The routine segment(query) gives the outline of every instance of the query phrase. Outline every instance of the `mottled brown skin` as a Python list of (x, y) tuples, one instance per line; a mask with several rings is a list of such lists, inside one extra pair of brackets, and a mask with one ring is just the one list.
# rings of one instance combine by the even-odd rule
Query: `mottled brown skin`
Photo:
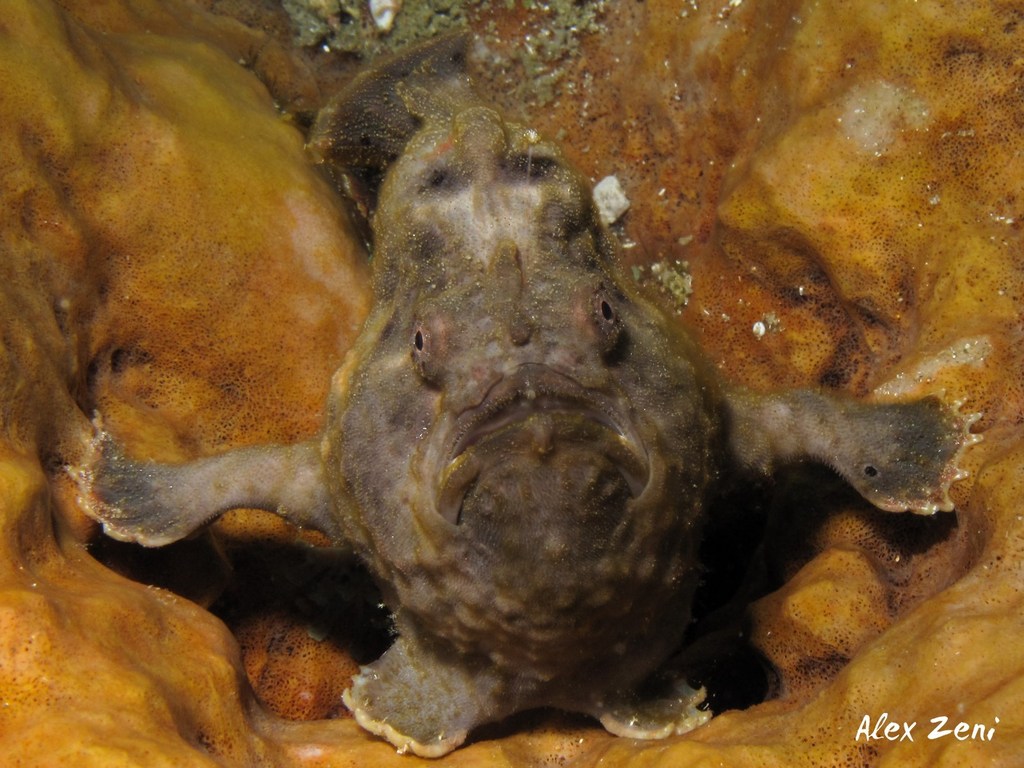
[[(468, 687), (446, 697), (449, 735), (526, 707), (552, 703), (604, 716), (609, 700), (623, 697), (679, 644), (696, 576), (697, 525), (723, 442), (716, 380), (703, 369), (688, 340), (648, 306), (632, 297), (613, 271), (610, 246), (595, 219), (586, 184), (566, 166), (556, 148), (476, 103), (445, 103), (426, 93), (409, 96), (431, 113), (387, 175), (378, 201), (374, 258), (377, 304), (359, 344), (336, 381), (328, 438), (331, 496), (355, 500), (345, 537), (373, 567), (395, 610), (400, 639), (378, 665), (390, 671), (413, 666), (423, 678), (414, 686), (397, 687), (363, 674), (348, 695), (356, 713), (402, 710), (410, 691)], [(410, 733), (420, 744), (429, 743), (437, 724)], [(594, 669), (611, 670), (607, 679), (594, 680)]]
[(375, 310), (332, 384), (326, 428), (320, 440), (296, 446), (250, 448), (176, 467), (127, 460), (101, 430), (91, 464), (78, 471), (85, 505), (111, 535), (155, 546), (179, 539), (229, 507), (262, 506), (322, 531), (357, 554), (371, 568), (395, 616), (399, 638), (381, 659), (362, 670), (344, 699), (362, 725), (402, 749), (433, 757), (457, 747), (474, 726), (546, 704), (595, 715), (614, 733), (653, 738), (690, 730), (710, 716), (696, 708), (702, 695), (681, 682), (660, 699), (642, 700), (634, 693), (682, 642), (697, 576), (697, 545), (707, 499), (726, 465), (768, 472), (775, 463), (811, 456), (834, 466), (872, 502), (892, 510), (949, 508), (946, 487), (958, 476), (954, 458), (966, 442), (964, 420), (932, 398), (915, 404), (866, 405), (807, 391), (765, 395), (725, 390), (680, 328), (639, 297), (618, 269), (613, 241), (597, 220), (587, 184), (567, 165), (556, 147), (476, 102), (462, 68), (465, 39), (448, 38), (405, 54), (362, 76), (322, 114), (311, 144), (373, 204)]

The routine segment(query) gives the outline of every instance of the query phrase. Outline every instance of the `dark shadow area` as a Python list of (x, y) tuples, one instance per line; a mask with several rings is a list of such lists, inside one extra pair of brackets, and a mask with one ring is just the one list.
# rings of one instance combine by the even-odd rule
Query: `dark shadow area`
[(379, 657), (393, 641), (390, 612), (383, 606), (379, 592), (370, 576), (358, 562), (331, 549), (297, 545), (288, 546), (269, 543), (226, 544), (226, 550), (233, 566), (233, 577), (227, 588), (209, 609), (232, 628), (251, 616), (271, 612), (282, 613), (307, 626), (312, 636), (329, 639), (342, 647), (360, 664), (368, 663)]
[(391, 618), (370, 576), (360, 564), (337, 550), (298, 543), (266, 541), (220, 541), (208, 530), (198, 536), (160, 548), (148, 548), (99, 536), (90, 546), (90, 553), (106, 566), (129, 579), (168, 590), (204, 606), (226, 624), (240, 644), (244, 666), (255, 693), (272, 712), (291, 719), (315, 719), (348, 715), (340, 696), (359, 666), (377, 659), (393, 641)]
[(707, 689), (706, 707), (715, 712), (745, 708), (765, 700), (774, 688), (772, 668), (747, 640), (745, 609), (750, 602), (766, 592), (761, 552), (772, 488), (768, 479), (760, 482), (732, 482), (709, 506), (700, 555), (703, 574), (694, 598), (692, 617), (684, 648), (668, 666), (669, 674), (681, 674), (695, 687), (703, 686)]
[[(656, 686), (679, 677), (707, 689), (706, 706), (716, 713), (731, 709), (743, 709), (777, 695), (785, 686), (787, 674), (829, 680), (848, 660), (844, 657), (802, 659), (803, 664), (826, 665), (812, 674), (797, 664), (791, 669), (778, 669), (752, 644), (749, 605), (785, 585), (808, 562), (830, 547), (856, 548), (872, 560), (892, 590), (885, 609), (894, 621), (902, 609), (944, 587), (922, 576), (932, 558), (945, 564), (960, 557), (964, 539), (955, 514), (927, 516), (881, 512), (868, 504), (825, 467), (803, 464), (778, 475), (778, 482), (734, 483), (710, 505), (701, 549), (702, 577), (694, 598), (692, 618), (684, 646), (649, 683)], [(370, 663), (385, 651), (395, 637), (391, 617), (366, 569), (338, 550), (271, 541), (220, 541), (211, 532), (155, 550), (100, 537), (89, 547), (94, 557), (132, 580), (163, 587), (202, 605), (224, 621), (240, 640), (254, 689), (279, 684), (262, 679), (252, 671), (276, 663), (270, 674), (287, 675), (293, 663), (330, 693), (330, 706), (274, 710), (283, 715), (302, 719), (345, 715), (339, 696), (357, 665)], [(583, 727), (594, 722), (585, 717), (556, 715), (537, 709), (480, 729), (474, 741), (534, 727)], [(331, 664), (329, 654), (309, 663), (310, 648), (328, 648), (348, 664)]]

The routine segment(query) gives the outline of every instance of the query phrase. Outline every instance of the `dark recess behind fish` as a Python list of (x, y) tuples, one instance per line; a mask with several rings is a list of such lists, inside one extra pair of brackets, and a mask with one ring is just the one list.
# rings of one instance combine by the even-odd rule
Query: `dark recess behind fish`
[(325, 166), (328, 174), (340, 191), (354, 203), (364, 218), (369, 218), (376, 206), (377, 193), (386, 170), (401, 153), (409, 139), (422, 125), (423, 93), (416, 94), (419, 107), (414, 108), (406, 96), (411, 89), (426, 89), (429, 93), (443, 94), (446, 101), (468, 101), (474, 99), (473, 88), (465, 69), (470, 37), (465, 31), (436, 38), (391, 56), (358, 75), (321, 110), (310, 132), (307, 147), (317, 161)]

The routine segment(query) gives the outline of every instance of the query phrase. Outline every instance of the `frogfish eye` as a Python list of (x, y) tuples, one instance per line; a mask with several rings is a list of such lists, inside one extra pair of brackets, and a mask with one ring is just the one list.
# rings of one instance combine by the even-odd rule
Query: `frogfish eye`
[(429, 379), (431, 378), (431, 365), (430, 334), (422, 323), (417, 323), (413, 330), (410, 353), (412, 361), (418, 373), (423, 377)]
[(616, 302), (607, 290), (602, 287), (595, 292), (593, 300), (593, 322), (602, 352), (611, 353), (619, 344), (622, 334), (622, 325), (616, 307)]
[(409, 329), (408, 348), (411, 361), (417, 373), (428, 383), (437, 383), (443, 373), (446, 357), (449, 321), (443, 316), (435, 312), (416, 320)]

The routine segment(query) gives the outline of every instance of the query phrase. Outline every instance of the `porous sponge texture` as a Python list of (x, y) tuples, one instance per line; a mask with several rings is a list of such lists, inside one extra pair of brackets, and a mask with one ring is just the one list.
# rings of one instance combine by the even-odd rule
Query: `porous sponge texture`
[(97, 563), (82, 546), (91, 531), (58, 467), (78, 461), (94, 408), (140, 457), (177, 458), (238, 443), (306, 438), (319, 428), (329, 378), (359, 328), (368, 303), (366, 258), (330, 188), (305, 159), (302, 133), (278, 112), (264, 84), (237, 61), (259, 37), (236, 23), (200, 14), (189, 4), (12, 2), (5, 5), (0, 31), (2, 200), (0, 211), (2, 446), (0, 450), (0, 689), (0, 745), (6, 765), (267, 765), (272, 752), (255, 728), (260, 714), (243, 674), (237, 644), (222, 623), (188, 600), (123, 579)]

